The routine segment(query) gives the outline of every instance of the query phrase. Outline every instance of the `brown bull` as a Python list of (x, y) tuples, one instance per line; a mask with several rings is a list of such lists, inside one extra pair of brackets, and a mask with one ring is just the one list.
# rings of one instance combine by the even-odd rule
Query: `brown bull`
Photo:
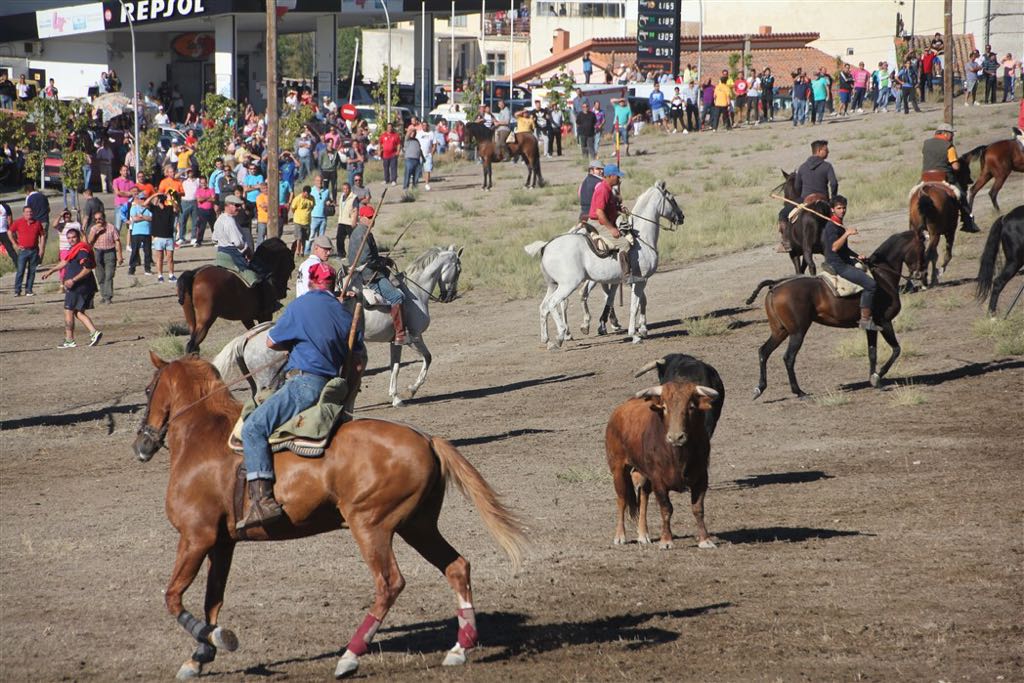
[(671, 548), (673, 539), (670, 523), (673, 510), (668, 491), (690, 490), (692, 510), (697, 524), (697, 540), (701, 548), (715, 548), (706, 529), (704, 519), (704, 499), (708, 486), (708, 471), (710, 444), (703, 413), (710, 410), (720, 394), (712, 388), (685, 381), (669, 381), (664, 384), (646, 389), (618, 407), (612, 414), (606, 429), (606, 454), (617, 496), (617, 523), (614, 544), (625, 544), (624, 512), (628, 508), (631, 519), (637, 520), (637, 543), (650, 543), (647, 527), (646, 512), (649, 495), (653, 490), (663, 519), (659, 546), (663, 549)]

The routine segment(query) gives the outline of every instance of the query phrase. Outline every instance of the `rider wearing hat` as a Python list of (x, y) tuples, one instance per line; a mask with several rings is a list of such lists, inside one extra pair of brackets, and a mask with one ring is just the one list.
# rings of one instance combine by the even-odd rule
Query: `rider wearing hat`
[(624, 174), (616, 164), (607, 164), (603, 170), (603, 179), (596, 186), (593, 193), (588, 218), (598, 226), (601, 238), (611, 249), (618, 250), (618, 258), (624, 279), (629, 276), (629, 268), (628, 254), (631, 244), (627, 235), (617, 227), (617, 219), (622, 210), (620, 195), (614, 191)]
[(599, 160), (594, 160), (589, 163), (588, 173), (581, 183), (578, 192), (581, 210), (579, 220), (584, 223), (589, 217), (594, 190), (602, 180), (604, 170), (604, 166)]
[(404, 300), (404, 293), (390, 281), (389, 274), (397, 268), (390, 257), (381, 256), (371, 229), (375, 218), (374, 208), (368, 204), (360, 207), (358, 223), (351, 233), (348, 250), (349, 258), (355, 260), (357, 251), (365, 238), (365, 244), (357, 260), (350, 265), (360, 272), (363, 283), (376, 291), (389, 305), (395, 332), (394, 344), (407, 344), (411, 342), (405, 330), (402, 307)]
[[(309, 292), (289, 304), (267, 336), (267, 347), (290, 353), (285, 368), (287, 378), (282, 387), (254, 410), (244, 421), (242, 431), (244, 458), (250, 501), (248, 514), (235, 525), (239, 529), (263, 526), (278, 520), (284, 513), (273, 493), (274, 463), (268, 440), (273, 431), (304, 410), (317, 403), (326, 383), (343, 370), (348, 352), (347, 344), (353, 320), (352, 315), (333, 294), (336, 277), (335, 270), (325, 263), (317, 263), (310, 267), (308, 274)], [(362, 340), (358, 339), (353, 352), (363, 354)]]
[(959, 206), (962, 222), (961, 230), (965, 232), (980, 232), (975, 223), (967, 199), (967, 187), (961, 187), (957, 175), (960, 170), (960, 165), (957, 153), (952, 141), (955, 131), (951, 124), (943, 123), (937, 127), (933, 136), (924, 142), (922, 150), (922, 182), (941, 180), (959, 189)]

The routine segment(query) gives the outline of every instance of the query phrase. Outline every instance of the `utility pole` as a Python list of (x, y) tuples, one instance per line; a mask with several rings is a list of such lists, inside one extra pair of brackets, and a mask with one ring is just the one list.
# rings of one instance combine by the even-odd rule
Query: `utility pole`
[(944, 0), (944, 39), (943, 82), (944, 112), (944, 121), (953, 126), (953, 114), (954, 104), (953, 100), (954, 52), (954, 46), (952, 32), (952, 0)]
[(266, 0), (266, 63), (267, 85), (267, 163), (268, 217), (267, 234), (271, 237), (281, 237), (281, 227), (278, 220), (279, 212), (279, 145), (277, 71), (276, 59), (277, 55), (276, 43), (277, 35), (277, 10), (275, 0)]

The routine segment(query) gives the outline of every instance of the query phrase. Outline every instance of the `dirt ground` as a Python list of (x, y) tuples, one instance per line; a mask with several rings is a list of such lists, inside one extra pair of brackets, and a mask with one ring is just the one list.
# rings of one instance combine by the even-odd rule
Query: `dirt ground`
[[(700, 260), (681, 258), (667, 264), (649, 283), (651, 338), (637, 346), (618, 336), (578, 338), (579, 312), (573, 299), (574, 340), (555, 353), (538, 343), (537, 299), (510, 300), (501, 292), (476, 287), (451, 304), (432, 306), (434, 322), (426, 336), (436, 361), (417, 400), (396, 411), (386, 401), (386, 346), (373, 346), (359, 415), (401, 419), (453, 440), (511, 506), (528, 518), (530, 547), (524, 567), (514, 575), (469, 505), (452, 490), (441, 519), (444, 534), (471, 561), (482, 645), (464, 669), (441, 669), (442, 652), (455, 642), (454, 599), (443, 578), (399, 540), (395, 545), (408, 583), (357, 675), (412, 680), (1022, 680), (1024, 489), (1021, 437), (1024, 358), (999, 354), (993, 341), (972, 331), (983, 312), (972, 297), (978, 254), (994, 214), (984, 195), (977, 205), (982, 235), (958, 234), (956, 255), (941, 287), (914, 295), (901, 337), (906, 353), (882, 391), (867, 387), (867, 360), (845, 352), (862, 333), (813, 327), (799, 357), (798, 372), (810, 400), (796, 400), (789, 392), (779, 350), (770, 362), (768, 391), (757, 403), (749, 399), (757, 378), (756, 349), (768, 335), (761, 300), (749, 308), (742, 303), (758, 280), (789, 274), (790, 263), (767, 246)], [(169, 467), (165, 451), (143, 466), (129, 452), (152, 371), (146, 352), (163, 324), (182, 321), (172, 288), (143, 277), (135, 288), (122, 272), (116, 304), (94, 311), (106, 338), (99, 348), (59, 351), (61, 296), (53, 290), (32, 300), (12, 298), (10, 274), (0, 284), (0, 680), (169, 680), (191, 651), (190, 640), (163, 608), (163, 594), (178, 542), (162, 508)], [(707, 524), (719, 547), (700, 551), (685, 496), (675, 496), (676, 547), (613, 546), (614, 496), (604, 457), (603, 430), (612, 408), (652, 379), (633, 379), (635, 369), (671, 351), (694, 354), (716, 366), (728, 393), (713, 445)], [(239, 545), (220, 622), (240, 635), (240, 651), (222, 654), (207, 670), (217, 680), (325, 680), (371, 601), (372, 585), (353, 541), (344, 532), (286, 544)], [(702, 136), (641, 136), (642, 164), (654, 173), (712, 143), (722, 147), (722, 170), (739, 169), (761, 130)], [(904, 199), (866, 217), (852, 207), (848, 220), (864, 229), (856, 248), (866, 252), (906, 224)], [(759, 156), (794, 167), (816, 136), (835, 137), (843, 126), (796, 130), (783, 122), (770, 127), (781, 143)], [(1002, 105), (971, 114), (976, 133), (958, 141), (962, 149), (1005, 136), (1016, 108)], [(580, 164), (574, 157), (546, 163), (547, 179), (568, 187), (578, 181)], [(726, 334), (705, 337), (685, 332), (689, 319), (707, 314), (730, 321)], [(920, 130), (894, 154), (873, 165), (917, 164)], [(687, 187), (715, 169), (665, 178), (687, 209)], [(497, 189), (487, 198), (460, 191), (456, 198), (485, 208), (513, 182), (496, 174)], [(242, 328), (218, 321), (205, 348), (212, 352)], [(1004, 209), (1024, 198), (1024, 182), (1018, 174), (1001, 192)], [(427, 208), (454, 197), (441, 182), (419, 197)], [(205, 571), (186, 597), (186, 606), (200, 615)], [(844, 162), (841, 146), (832, 146), (838, 171), (872, 168), (872, 162)], [(882, 132), (893, 115), (857, 119), (855, 125)], [(480, 171), (465, 164), (448, 181), (471, 185)], [(185, 268), (210, 259), (207, 250), (183, 250)], [(914, 123), (938, 122), (940, 113), (932, 106)], [(412, 382), (414, 366), (405, 366), (402, 385)], [(702, 217), (687, 211), (688, 226)]]

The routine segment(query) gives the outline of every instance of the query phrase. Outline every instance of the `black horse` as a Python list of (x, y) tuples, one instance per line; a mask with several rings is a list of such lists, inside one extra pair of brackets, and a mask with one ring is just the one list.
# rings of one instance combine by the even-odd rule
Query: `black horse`
[[(821, 237), (826, 220), (808, 211), (801, 211), (795, 222), (791, 222), (788, 216), (795, 207), (787, 203), (780, 215), (779, 219), (783, 226), (782, 230), (783, 238), (790, 244), (789, 255), (792, 261), (796, 274), (802, 274), (809, 269), (810, 275), (816, 275), (816, 268), (812, 254), (823, 254)], [(800, 198), (795, 188), (796, 172), (790, 173), (782, 171), (785, 181), (782, 186), (785, 198), (791, 201), (800, 202)], [(826, 200), (822, 199), (808, 204), (808, 208), (825, 215), (831, 214), (831, 207)]]
[[(991, 227), (981, 258), (977, 286), (977, 297), (980, 302), (991, 293), (988, 310), (991, 316), (995, 315), (998, 299), (1007, 282), (1024, 267), (1024, 205), (1017, 207), (1007, 214), (998, 218)], [(1001, 246), (1006, 263), (999, 275), (994, 277), (996, 258)]]

